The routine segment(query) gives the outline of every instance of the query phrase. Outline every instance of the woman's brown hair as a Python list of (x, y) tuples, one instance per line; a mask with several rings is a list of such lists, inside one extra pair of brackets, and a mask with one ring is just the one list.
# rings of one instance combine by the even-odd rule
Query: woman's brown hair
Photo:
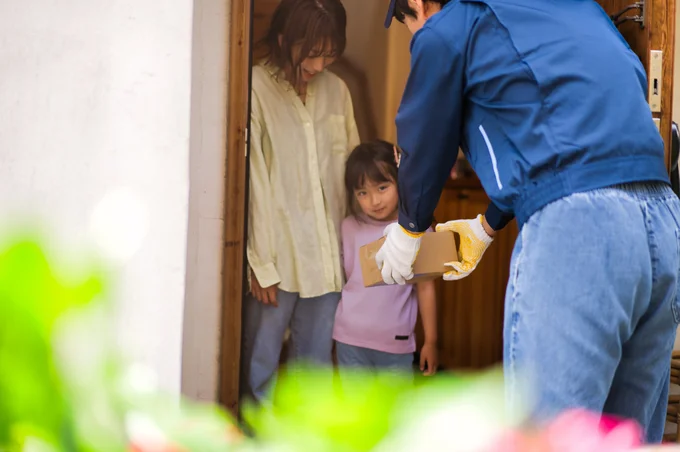
[[(262, 56), (266, 62), (274, 65), (281, 70), (290, 70), (290, 84), (295, 87), (299, 81), (301, 68), (300, 64), (305, 58), (324, 56), (337, 58), (343, 54), (346, 44), (346, 11), (340, 0), (282, 0), (274, 12), (269, 29), (262, 41), (257, 44), (259, 50), (258, 54)], [(295, 46), (300, 46), (298, 51)]]
[(395, 157), (395, 146), (383, 140), (377, 140), (360, 144), (352, 151), (346, 163), (345, 178), (345, 185), (347, 196), (347, 203), (350, 214), (357, 218), (361, 218), (363, 213), (355, 197), (355, 190), (363, 188), (367, 180), (378, 184), (388, 182), (397, 183), (398, 166)]

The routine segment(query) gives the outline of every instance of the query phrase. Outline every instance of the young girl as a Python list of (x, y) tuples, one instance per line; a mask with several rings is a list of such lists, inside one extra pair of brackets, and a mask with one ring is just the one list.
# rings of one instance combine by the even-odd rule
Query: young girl
[(259, 401), (265, 396), (278, 367), (285, 331), (290, 327), (292, 344), (289, 358), (320, 364), (331, 365), (333, 321), (343, 283), (339, 235), (340, 224), (346, 213), (346, 202), (343, 185), (344, 167), (348, 153), (359, 141), (349, 91), (340, 78), (325, 70), (345, 49), (346, 14), (340, 0), (283, 0), (274, 12), (270, 28), (263, 42), (266, 57), (253, 67), (250, 133), (250, 188), (247, 254), (251, 292), (244, 304), (243, 363), (245, 391)]
[(414, 328), (419, 307), (426, 341), (420, 353), (420, 368), (426, 376), (434, 374), (438, 365), (435, 291), (433, 281), (414, 285), (393, 285), (368, 288), (364, 287), (359, 259), (359, 248), (382, 237), (386, 225), (397, 221), (398, 205), (397, 182), (397, 157), (395, 147), (383, 140), (358, 145), (350, 155), (346, 165), (345, 184), (351, 215), (343, 221), (341, 229), (344, 266), (347, 282), (342, 291), (342, 297), (336, 313), (333, 337), (336, 342), (336, 352), (341, 374), (346, 368), (356, 367), (411, 372), (415, 347)]

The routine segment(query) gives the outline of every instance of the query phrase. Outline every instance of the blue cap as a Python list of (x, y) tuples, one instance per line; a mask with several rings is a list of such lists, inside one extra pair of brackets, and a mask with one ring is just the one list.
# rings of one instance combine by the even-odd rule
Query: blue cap
[(395, 8), (396, 0), (390, 0), (390, 1), (386, 17), (385, 22), (384, 24), (385, 28), (389, 28), (391, 24), (392, 20), (394, 16), (394, 12)]

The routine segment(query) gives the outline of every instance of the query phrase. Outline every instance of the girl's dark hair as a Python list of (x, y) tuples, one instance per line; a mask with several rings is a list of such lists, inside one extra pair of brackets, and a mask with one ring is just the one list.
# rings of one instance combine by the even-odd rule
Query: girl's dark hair
[[(409, 0), (396, 0), (394, 11), (394, 16), (399, 22), (403, 23), (406, 16), (416, 19), (417, 17), (416, 11), (409, 6)], [(423, 3), (433, 3), (438, 4), (442, 7), (451, 0), (423, 0)]]
[[(300, 64), (305, 58), (318, 56), (337, 57), (342, 55), (346, 46), (346, 11), (340, 0), (282, 0), (274, 11), (268, 32), (258, 44), (260, 54), (265, 60), (283, 70), (289, 69), (291, 74), (291, 85), (296, 86), (300, 76)], [(294, 47), (300, 45), (299, 51), (294, 53)]]
[(363, 213), (356, 199), (354, 192), (364, 186), (367, 180), (377, 183), (392, 182), (397, 184), (397, 164), (394, 154), (394, 145), (382, 140), (377, 140), (369, 142), (363, 143), (356, 147), (350, 154), (346, 163), (345, 178), (345, 185), (347, 196), (347, 203), (350, 214), (356, 217), (360, 217)]

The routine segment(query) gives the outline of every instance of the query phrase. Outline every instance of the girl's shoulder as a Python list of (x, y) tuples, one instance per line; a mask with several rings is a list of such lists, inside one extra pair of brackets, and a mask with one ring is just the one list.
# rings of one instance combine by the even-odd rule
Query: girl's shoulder
[(357, 220), (353, 215), (350, 215), (344, 219), (341, 224), (341, 232), (343, 236), (351, 234), (359, 230), (360, 226), (359, 222)]
[(358, 244), (367, 244), (382, 237), (384, 229), (388, 223), (383, 224), (378, 222), (361, 219), (351, 215), (344, 219), (341, 225), (341, 233), (344, 240), (355, 237)]

